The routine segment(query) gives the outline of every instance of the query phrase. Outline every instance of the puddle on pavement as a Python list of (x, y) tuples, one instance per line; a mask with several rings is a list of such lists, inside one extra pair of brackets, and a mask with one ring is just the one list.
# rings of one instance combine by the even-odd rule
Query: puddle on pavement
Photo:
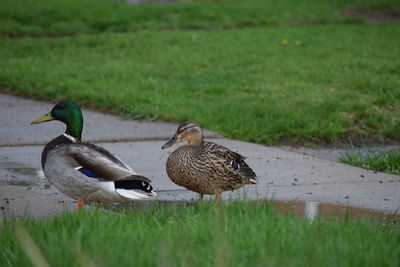
[(12, 185), (30, 187), (36, 187), (39, 189), (46, 189), (50, 186), (42, 171), (32, 167), (28, 167), (20, 163), (12, 162), (0, 162), (0, 185)]
[[(334, 204), (315, 202), (289, 201), (275, 201), (248, 201), (252, 204), (262, 204), (275, 206), (278, 212), (286, 214), (294, 214), (300, 217), (306, 217), (311, 220), (318, 216), (326, 218), (353, 219), (369, 218), (378, 220), (388, 224), (394, 224), (398, 223), (400, 219), (400, 215), (396, 214), (386, 214), (379, 212), (373, 210)], [(126, 206), (133, 207), (145, 211), (154, 205), (164, 207), (175, 206), (183, 208), (189, 206), (196, 205), (197, 201), (188, 201), (156, 200), (154, 201), (143, 201), (127, 202), (126, 204), (120, 205), (117, 207)]]
[(1, 157), (0, 164), (0, 169), (4, 169), (1, 171), (5, 171), (7, 173), (11, 173), (19, 175), (28, 176), (36, 176), (37, 172), (37, 169), (35, 168), (29, 167), (19, 162), (17, 162), (7, 161), (8, 158), (5, 158)]
[(5, 185), (20, 186), (27, 187), (35, 185), (35, 183), (25, 181), (21, 180), (9, 180), (5, 181), (0, 181), (0, 185)]
[(36, 176), (37, 172), (38, 171), (34, 168), (22, 167), (7, 167), (9, 168), (5, 168), (5, 170), (16, 174), (28, 176)]
[[(351, 219), (370, 218), (382, 220), (389, 220), (393, 219), (397, 222), (400, 216), (391, 214), (386, 214), (369, 209), (360, 208), (341, 205), (327, 203), (313, 202), (291, 201), (270, 201), (276, 206), (278, 211), (288, 214), (292, 213), (298, 216), (305, 217), (312, 220), (314, 217), (319, 216), (326, 218), (340, 218), (344, 219), (348, 218)], [(310, 212), (312, 214), (310, 217)]]
[(165, 4), (167, 3), (171, 3), (175, 1), (176, 0), (155, 0), (157, 1), (151, 0), (125, 0), (126, 3), (131, 4), (137, 4), (149, 2), (157, 2)]

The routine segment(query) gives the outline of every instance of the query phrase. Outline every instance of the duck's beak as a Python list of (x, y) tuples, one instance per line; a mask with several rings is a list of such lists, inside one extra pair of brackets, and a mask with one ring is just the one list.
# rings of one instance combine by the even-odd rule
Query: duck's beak
[(47, 113), (47, 114), (31, 122), (31, 124), (36, 124), (48, 121), (54, 120), (54, 119), (51, 114), (52, 113)]
[(162, 146), (162, 149), (165, 149), (170, 147), (177, 143), (177, 135), (175, 134), (169, 141)]

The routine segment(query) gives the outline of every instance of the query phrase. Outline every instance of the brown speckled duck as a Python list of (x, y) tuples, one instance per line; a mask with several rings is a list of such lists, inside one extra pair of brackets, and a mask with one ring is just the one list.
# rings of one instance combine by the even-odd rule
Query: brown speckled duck
[(250, 167), (246, 163), (243, 156), (215, 143), (211, 142), (203, 141), (203, 134), (200, 126), (196, 123), (192, 121), (187, 121), (179, 126), (174, 136), (166, 143), (162, 147), (162, 149), (168, 148), (179, 142), (186, 141), (188, 143), (176, 149), (168, 158), (166, 165), (166, 170), (169, 177), (173, 182), (190, 190), (199, 193), (199, 199), (201, 203), (204, 194), (212, 195), (216, 193), (215, 202), (220, 202), (222, 191), (234, 190), (242, 187), (246, 184), (257, 184), (256, 175)]

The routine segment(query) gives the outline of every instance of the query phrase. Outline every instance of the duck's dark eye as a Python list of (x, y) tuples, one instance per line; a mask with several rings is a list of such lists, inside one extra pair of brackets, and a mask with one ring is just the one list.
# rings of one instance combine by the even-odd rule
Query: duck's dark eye
[(62, 104), (60, 105), (59, 106), (60, 109), (65, 109), (65, 105)]
[(240, 167), (239, 163), (235, 160), (232, 160), (231, 163), (231, 165), (235, 170), (239, 168)]

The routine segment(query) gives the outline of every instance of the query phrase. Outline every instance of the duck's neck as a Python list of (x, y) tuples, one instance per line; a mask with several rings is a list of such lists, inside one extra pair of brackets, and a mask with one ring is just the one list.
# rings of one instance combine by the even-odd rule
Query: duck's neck
[(192, 150), (194, 152), (198, 152), (202, 150), (203, 148), (203, 140), (202, 138), (197, 140), (192, 140), (187, 144), (191, 151)]
[(81, 116), (80, 118), (76, 118), (73, 120), (66, 123), (67, 127), (65, 133), (66, 134), (71, 136), (75, 138), (80, 141), (81, 141), (81, 137), (83, 126), (83, 119)]

